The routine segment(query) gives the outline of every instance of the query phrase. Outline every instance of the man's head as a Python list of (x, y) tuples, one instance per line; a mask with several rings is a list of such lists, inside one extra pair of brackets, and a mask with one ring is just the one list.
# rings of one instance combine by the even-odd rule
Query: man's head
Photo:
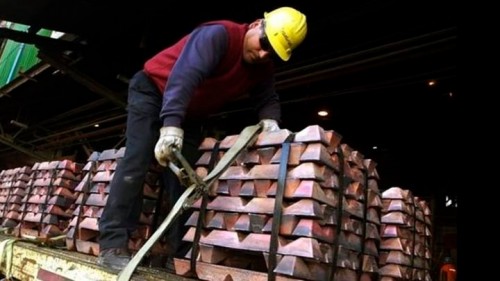
[(293, 50), (302, 43), (307, 33), (307, 27), (306, 16), (294, 8), (288, 7), (282, 7), (264, 14), (264, 18), (257, 20), (250, 25), (245, 40), (244, 55), (244, 60), (249, 63), (257, 63), (268, 60), (273, 52), (284, 61), (288, 61)]

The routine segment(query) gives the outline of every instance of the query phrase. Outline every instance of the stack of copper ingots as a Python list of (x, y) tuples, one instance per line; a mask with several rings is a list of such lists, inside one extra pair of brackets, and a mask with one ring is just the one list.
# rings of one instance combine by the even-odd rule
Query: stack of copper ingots
[(2, 227), (8, 228), (12, 228), (16, 226), (21, 218), (21, 202), (26, 193), (26, 189), (30, 180), (31, 171), (31, 167), (27, 166), (19, 167), (13, 169), (3, 170), (0, 173), (0, 219)]
[(391, 187), (382, 193), (383, 206), (381, 219), (382, 223), (381, 232), (380, 258), (379, 259), (381, 281), (387, 281), (418, 280), (430, 281), (431, 253), (431, 213), (426, 201), (412, 195), (411, 191), (397, 187)]
[(15, 236), (34, 238), (51, 238), (62, 235), (67, 227), (71, 218), (71, 214), (74, 209), (75, 196), (74, 189), (80, 180), (80, 177), (82, 165), (69, 160), (64, 160), (60, 161), (51, 161), (35, 163), (31, 170), (30, 179), (26, 186), (24, 196), (21, 201), (22, 204), (19, 210), (19, 219), (17, 224), (14, 229)]
[[(72, 214), (72, 218), (66, 236), (66, 243), (67, 249), (98, 256), (99, 250), (98, 238), (99, 234), (98, 221), (102, 214), (103, 209), (107, 201), (110, 188), (110, 184), (117, 166), (123, 157), (125, 150), (125, 146), (120, 149), (110, 149), (99, 152), (92, 153), (83, 169), (83, 176), (75, 190), (78, 193), (76, 203), (77, 206)], [(133, 252), (138, 250), (150, 236), (154, 230), (155, 216), (160, 190), (160, 174), (158, 168), (156, 171), (152, 168), (148, 173), (144, 187), (143, 211), (140, 218), (140, 227), (132, 236), (129, 242), (129, 247)], [(153, 249), (152, 254), (159, 252), (164, 254), (165, 250), (160, 246)]]
[[(175, 259), (175, 268), (178, 275), (195, 275), (202, 280), (335, 280), (339, 281), (366, 280), (376, 280), (378, 271), (380, 215), (382, 205), (377, 183), (378, 177), (375, 163), (347, 145), (341, 143), (342, 137), (333, 130), (326, 130), (313, 124), (294, 134), (286, 129), (275, 132), (262, 132), (252, 146), (244, 150), (211, 187), (208, 198), (194, 203), (192, 217), (185, 223), (191, 227), (184, 237), (185, 241), (192, 242), (193, 246), (185, 259)], [(215, 162), (235, 143), (238, 135), (225, 137), (221, 142), (208, 138), (199, 147), (204, 152), (196, 166), (196, 171), (202, 178), (207, 175)]]

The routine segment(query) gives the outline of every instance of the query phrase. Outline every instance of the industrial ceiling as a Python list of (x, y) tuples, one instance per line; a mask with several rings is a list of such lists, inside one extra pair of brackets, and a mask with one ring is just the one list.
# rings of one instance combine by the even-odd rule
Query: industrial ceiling
[[(202, 21), (225, 18), (247, 23), (261, 16), (263, 12), (284, 5), (294, 6), (307, 14), (309, 26), (308, 36), (286, 65), (278, 61), (277, 85), (283, 104), (283, 127), (296, 131), (314, 123), (339, 132), (346, 143), (378, 162), (381, 175), (386, 184), (407, 186), (428, 193), (437, 187), (453, 190), (459, 124), (457, 120), (461, 95), (456, 83), (457, 41), (457, 5), (451, 1), (403, 1), (381, 0), (329, 1), (260, 1), (223, 3), (218, 1), (195, 3), (182, 2), (172, 6), (150, 0), (122, 2), (106, 1), (0, 0), (0, 20), (30, 25), (32, 32), (14, 33), (4, 28), (0, 28), (0, 38), (33, 44), (39, 48), (40, 63), (0, 90), (0, 170), (60, 157), (69, 157), (84, 163), (90, 152), (123, 146), (126, 112), (127, 81), (148, 57), (179, 38)], [(243, 99), (235, 102), (208, 120), (208, 127), (220, 134), (231, 134), (256, 121)], [(35, 35), (41, 27), (66, 33), (65, 37), (51, 40)], [(315, 114), (320, 109), (330, 110), (330, 116), (322, 119)], [(431, 86), (427, 83), (432, 80), (437, 84)]]

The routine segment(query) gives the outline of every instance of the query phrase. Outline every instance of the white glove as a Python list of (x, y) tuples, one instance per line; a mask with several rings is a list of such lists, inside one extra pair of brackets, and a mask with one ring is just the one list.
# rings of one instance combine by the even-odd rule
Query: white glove
[(270, 119), (262, 119), (261, 122), (263, 126), (263, 132), (270, 132), (279, 131), (280, 129), (276, 120)]
[(173, 154), (172, 149), (175, 148), (180, 151), (182, 149), (184, 132), (183, 129), (176, 127), (162, 127), (160, 130), (160, 136), (158, 141), (156, 144), (154, 152), (157, 160), (160, 165), (166, 167), (169, 161), (173, 159)]

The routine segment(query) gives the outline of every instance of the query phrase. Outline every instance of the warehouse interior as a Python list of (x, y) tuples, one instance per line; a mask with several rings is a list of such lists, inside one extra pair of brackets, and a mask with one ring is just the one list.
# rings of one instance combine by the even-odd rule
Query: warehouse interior
[[(441, 248), (456, 247), (456, 233), (459, 174), (460, 102), (465, 94), (458, 89), (457, 76), (457, 3), (448, 0), (428, 1), (363, 0), (323, 2), (311, 1), (203, 2), (195, 4), (184, 2), (171, 6), (155, 1), (145, 0), (122, 3), (88, 0), (63, 1), (59, 0), (0, 0), (0, 20), (29, 25), (28, 32), (11, 32), (8, 28), (0, 27), (0, 42), (11, 40), (37, 45), (40, 62), (32, 69), (26, 70), (0, 89), (0, 170), (31, 164), (38, 161), (67, 158), (84, 163), (91, 152), (124, 146), (127, 82), (147, 58), (172, 43), (203, 21), (224, 18), (247, 23), (262, 16), (263, 12), (285, 5), (290, 5), (304, 12), (308, 18), (308, 34), (305, 41), (293, 54), (289, 63), (277, 62), (276, 86), (283, 105), (282, 127), (296, 132), (315, 123), (342, 134), (344, 142), (377, 162), (382, 188), (394, 186), (410, 189), (416, 194), (433, 202), (436, 218), (444, 226), (438, 234)], [(207, 120), (207, 132), (219, 137), (237, 133), (246, 126), (257, 122), (245, 99), (236, 101)], [(65, 36), (55, 39), (36, 35), (41, 28), (63, 32)], [(329, 116), (317, 116), (318, 110), (328, 110)]]

